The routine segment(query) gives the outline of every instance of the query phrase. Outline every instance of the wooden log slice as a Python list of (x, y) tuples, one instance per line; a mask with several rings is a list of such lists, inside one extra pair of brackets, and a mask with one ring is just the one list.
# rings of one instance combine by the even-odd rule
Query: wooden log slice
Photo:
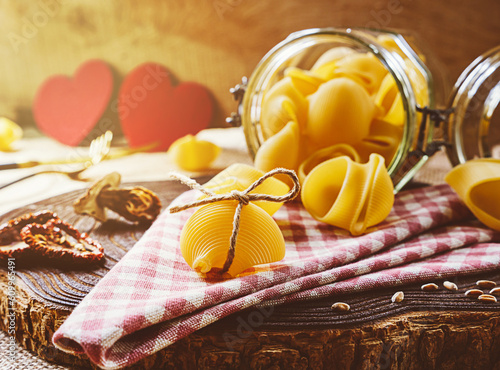
[[(418, 285), (404, 286), (405, 300), (397, 305), (390, 300), (396, 289), (381, 289), (364, 293), (351, 294), (271, 307), (249, 309), (230, 316), (200, 330), (130, 367), (130, 369), (190, 368), (213, 369), (257, 368), (288, 369), (363, 369), (367, 368), (396, 369), (460, 368), (467, 369), (500, 369), (500, 303), (482, 303), (476, 299), (466, 298), (463, 293), (479, 279), (493, 280), (500, 284), (500, 271), (454, 279), (460, 290), (452, 292), (442, 288), (433, 292), (423, 292)], [(84, 269), (67, 268), (60, 266), (28, 266), (16, 265), (16, 340), (24, 347), (46, 360), (76, 368), (97, 368), (84, 356), (74, 356), (56, 349), (51, 342), (52, 335), (76, 306), (90, 290), (125, 254), (145, 232), (146, 227), (133, 225), (116, 217), (101, 224), (88, 217), (75, 215), (71, 205), (82, 192), (75, 191), (18, 209), (0, 217), (0, 224), (28, 212), (49, 209), (101, 242), (105, 249), (106, 259), (102, 265)], [(178, 183), (165, 181), (140, 183), (158, 194), (164, 207), (186, 188)], [(0, 268), (0, 329), (8, 332), (8, 272), (5, 260)], [(330, 306), (337, 301), (348, 303), (352, 309), (346, 312), (333, 311)]]

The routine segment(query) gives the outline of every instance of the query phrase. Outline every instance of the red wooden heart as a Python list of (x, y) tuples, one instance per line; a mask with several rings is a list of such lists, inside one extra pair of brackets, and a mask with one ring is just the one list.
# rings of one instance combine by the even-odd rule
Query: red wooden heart
[(90, 60), (79, 67), (73, 78), (61, 75), (54, 76), (45, 81), (39, 89), (35, 98), (33, 109), (34, 118), (41, 131), (61, 142), (68, 145), (78, 145), (88, 135), (104, 113), (110, 100), (113, 89), (113, 78), (111, 70), (105, 62), (98, 60)]
[(117, 107), (122, 129), (131, 147), (136, 147), (153, 143), (160, 144), (153, 150), (157, 151), (166, 150), (177, 139), (188, 134), (195, 134), (201, 130), (208, 127), (212, 118), (213, 104), (210, 94), (204, 86), (193, 82), (185, 82), (174, 87), (171, 83), (170, 74), (166, 68), (156, 63), (146, 63), (137, 67), (127, 75), (120, 88)]

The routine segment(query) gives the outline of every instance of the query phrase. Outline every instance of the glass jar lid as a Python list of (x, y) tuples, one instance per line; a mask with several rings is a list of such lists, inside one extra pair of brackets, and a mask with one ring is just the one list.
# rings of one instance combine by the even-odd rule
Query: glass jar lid
[(453, 165), (457, 165), (476, 158), (500, 158), (500, 111), (499, 107), (500, 101), (500, 46), (487, 52), (479, 57), (470, 64), (459, 77), (451, 94), (448, 105), (452, 110), (445, 133), (449, 142), (447, 153)]

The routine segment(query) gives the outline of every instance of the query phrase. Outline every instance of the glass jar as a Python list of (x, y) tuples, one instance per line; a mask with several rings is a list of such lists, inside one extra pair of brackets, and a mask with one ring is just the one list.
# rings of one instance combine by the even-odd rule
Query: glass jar
[[(402, 133), (395, 152), (385, 163), (394, 184), (395, 191), (399, 191), (414, 175), (427, 159), (444, 145), (448, 146), (448, 153), (453, 164), (458, 164), (476, 156), (491, 156), (500, 141), (498, 127), (491, 124), (495, 109), (500, 100), (499, 74), (497, 70), (500, 55), (499, 48), (480, 58), (466, 70), (458, 81), (449, 103), (452, 108), (440, 110), (435, 109), (435, 89), (432, 74), (424, 62), (425, 56), (420, 55), (404, 36), (395, 32), (365, 29), (318, 28), (299, 31), (291, 34), (267, 53), (257, 66), (248, 80), (244, 78), (242, 83), (233, 88), (232, 92), (239, 101), (238, 112), (228, 119), (230, 123), (243, 126), (249, 152), (253, 158), (267, 137), (262, 128), (262, 109), (264, 100), (272, 87), (285, 76), (286, 71), (290, 68), (310, 69), (325, 52), (334, 48), (348, 48), (354, 52), (371, 54), (385, 67), (392, 77), (400, 94), (403, 111)], [(482, 100), (470, 98), (471, 91), (492, 91), (482, 94)]]
[(448, 156), (453, 166), (475, 158), (500, 158), (500, 112), (498, 108), (500, 101), (500, 46), (485, 53), (472, 62), (464, 71), (458, 79), (453, 90), (448, 103), (448, 107), (453, 108), (446, 126), (445, 137), (448, 143), (447, 149)]

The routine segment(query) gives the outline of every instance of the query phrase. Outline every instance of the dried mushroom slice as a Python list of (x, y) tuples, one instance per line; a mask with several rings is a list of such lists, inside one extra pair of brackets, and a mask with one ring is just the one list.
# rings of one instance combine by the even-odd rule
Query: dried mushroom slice
[(78, 263), (92, 263), (100, 261), (104, 257), (103, 248), (98, 242), (93, 240), (84, 233), (81, 233), (71, 225), (59, 219), (53, 219), (43, 225), (37, 224), (30, 224), (24, 227), (21, 232), (21, 236), (24, 242), (30, 246), (36, 254), (44, 257)]
[(143, 223), (150, 223), (155, 220), (161, 210), (161, 201), (155, 193), (143, 187), (139, 186), (127, 188), (119, 188), (121, 177), (119, 173), (114, 172), (107, 175), (89, 188), (86, 193), (77, 200), (74, 204), (74, 209), (76, 213), (89, 215), (102, 222), (106, 221), (106, 208), (120, 215), (129, 221)]
[(156, 194), (148, 189), (140, 186), (131, 188), (111, 189), (103, 189), (98, 197), (98, 202), (128, 220), (135, 222), (145, 222), (145, 223), (154, 221), (161, 211), (161, 202)]
[(53, 212), (44, 210), (39, 212), (26, 214), (11, 220), (0, 226), (0, 257), (12, 257), (16, 258), (30, 252), (30, 246), (22, 240), (21, 232), (24, 227), (30, 224), (36, 223), (39, 224), (44, 224), (52, 219), (58, 219), (58, 216)]
[(76, 200), (73, 206), (74, 210), (77, 214), (85, 214), (93, 217), (99, 221), (103, 222), (107, 220), (106, 213), (106, 207), (98, 201), (98, 197), (102, 190), (106, 188), (116, 188), (120, 185), (121, 177), (119, 173), (113, 172), (100, 179), (89, 188), (83, 196)]

